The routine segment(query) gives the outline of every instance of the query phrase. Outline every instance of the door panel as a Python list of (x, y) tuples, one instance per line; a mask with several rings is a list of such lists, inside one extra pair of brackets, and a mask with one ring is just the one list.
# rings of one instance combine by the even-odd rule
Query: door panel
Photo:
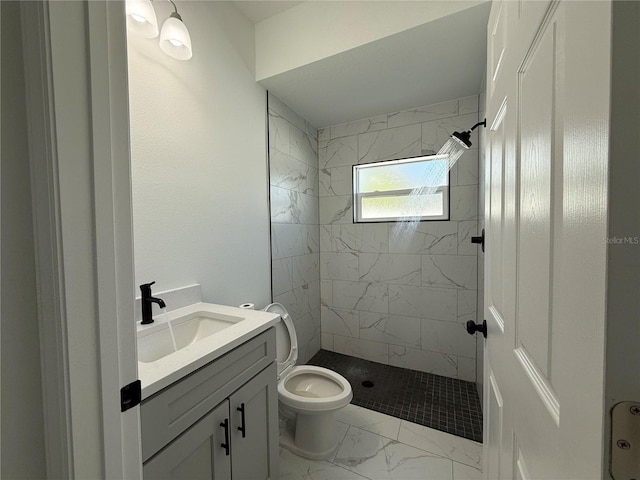
[(532, 477), (529, 476), (523, 456), (523, 452), (517, 446), (517, 441), (515, 441), (514, 444), (515, 445), (514, 450), (516, 454), (514, 469), (515, 473), (514, 478), (517, 480), (528, 480)]
[(488, 272), (491, 296), (489, 306), (492, 316), (500, 330), (504, 333), (503, 294), (503, 263), (504, 250), (502, 246), (504, 215), (504, 206), (503, 197), (504, 193), (505, 143), (504, 119), (507, 109), (507, 99), (505, 98), (495, 120), (491, 126), (489, 134), (490, 150), (489, 158), (490, 170), (489, 227), (489, 243), (494, 246), (491, 251), (488, 260), (490, 264)]
[(519, 74), (518, 102), (520, 109), (519, 135), (520, 149), (520, 208), (518, 241), (520, 263), (518, 276), (517, 343), (530, 355), (543, 376), (549, 377), (549, 336), (551, 329), (551, 293), (553, 288), (551, 262), (552, 250), (552, 169), (551, 158), (557, 137), (553, 137), (555, 85), (555, 22), (552, 22), (542, 33), (525, 60)]
[(501, 452), (503, 448), (502, 436), (503, 424), (503, 400), (501, 395), (493, 372), (489, 371), (488, 380), (488, 401), (484, 403), (487, 407), (486, 416), (488, 420), (488, 451), (485, 469), (486, 478), (491, 479), (502, 479), (500, 466)]
[(603, 454), (604, 317), (606, 293), (606, 262), (607, 200), (609, 87), (610, 65), (611, 1), (588, 2), (556, 1), (493, 2), (488, 27), (487, 112), (487, 222), (485, 314), (488, 324), (488, 337), (485, 343), (485, 477), (489, 479), (600, 479)]
[(545, 13), (548, 9), (551, 2), (548, 0), (541, 0), (535, 1), (519, 0), (518, 2), (519, 6), (518, 11), (518, 20), (523, 19), (525, 26), (531, 23), (530, 19), (540, 19), (544, 17)]
[(490, 32), (488, 43), (489, 47), (488, 57), (490, 68), (491, 80), (488, 84), (492, 93), (494, 91), (495, 81), (499, 77), (504, 57), (506, 45), (507, 23), (507, 8), (503, 3), (499, 3), (496, 8), (497, 12), (493, 20), (489, 22)]

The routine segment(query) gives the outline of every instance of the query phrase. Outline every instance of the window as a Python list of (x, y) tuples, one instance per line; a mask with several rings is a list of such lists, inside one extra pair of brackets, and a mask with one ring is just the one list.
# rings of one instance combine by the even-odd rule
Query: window
[(410, 221), (415, 220), (449, 220), (449, 155), (431, 155), (390, 161), (353, 166), (354, 218), (354, 222)]

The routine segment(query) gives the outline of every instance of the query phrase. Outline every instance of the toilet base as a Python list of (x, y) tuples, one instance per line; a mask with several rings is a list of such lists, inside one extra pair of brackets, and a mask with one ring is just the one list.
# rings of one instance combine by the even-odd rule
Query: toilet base
[(295, 444), (292, 433), (288, 431), (285, 431), (280, 434), (279, 445), (283, 448), (293, 453), (298, 456), (314, 460), (324, 460), (332, 458), (338, 446), (337, 441), (335, 446), (328, 451), (324, 452), (311, 452), (298, 448)]
[(329, 412), (321, 415), (311, 415), (297, 414), (295, 422), (295, 432), (292, 432), (287, 429), (280, 434), (280, 445), (295, 454), (310, 459), (326, 459), (331, 457), (335, 452), (338, 445), (338, 441), (336, 427), (333, 412)]

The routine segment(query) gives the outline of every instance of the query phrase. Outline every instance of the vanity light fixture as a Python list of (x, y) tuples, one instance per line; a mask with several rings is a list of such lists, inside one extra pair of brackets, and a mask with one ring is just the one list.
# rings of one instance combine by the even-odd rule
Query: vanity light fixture
[[(179, 60), (189, 60), (192, 56), (192, 46), (189, 32), (181, 17), (173, 0), (168, 0), (172, 5), (174, 10), (164, 22), (160, 31), (160, 37), (159, 44), (160, 48), (164, 53), (173, 58)], [(155, 10), (150, 0), (127, 0), (126, 5), (127, 25), (130, 30), (145, 38), (154, 38), (158, 36), (158, 24)]]
[(174, 10), (163, 24), (160, 34), (160, 40), (159, 45), (162, 51), (173, 58), (180, 60), (189, 60), (192, 56), (192, 50), (191, 39), (187, 28), (177, 10), (177, 8), (173, 0), (167, 0), (173, 5)]
[(126, 5), (127, 24), (130, 29), (145, 38), (154, 38), (158, 36), (158, 24), (155, 12), (150, 0), (127, 0)]

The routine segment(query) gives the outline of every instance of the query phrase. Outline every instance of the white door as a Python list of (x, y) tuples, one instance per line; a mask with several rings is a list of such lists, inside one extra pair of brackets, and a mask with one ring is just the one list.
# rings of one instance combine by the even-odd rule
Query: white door
[(603, 406), (606, 254), (608, 143), (611, 7), (610, 1), (504, 1), (493, 4), (488, 27), (487, 108), (486, 154), (487, 164), (486, 228), (487, 232), (485, 315), (489, 327), (485, 347), (485, 479), (594, 479), (603, 477)]

